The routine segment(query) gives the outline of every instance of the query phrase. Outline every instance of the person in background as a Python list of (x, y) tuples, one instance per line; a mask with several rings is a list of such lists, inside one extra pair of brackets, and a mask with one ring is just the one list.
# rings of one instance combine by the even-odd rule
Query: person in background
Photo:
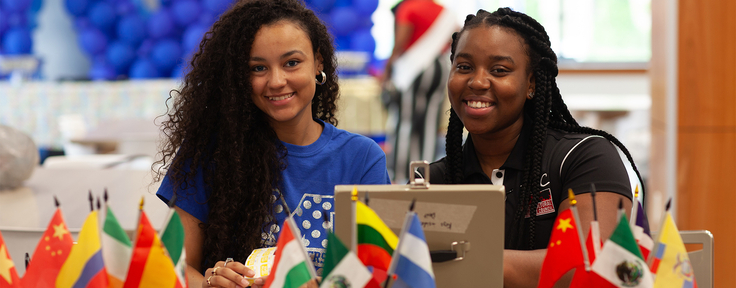
[(431, 0), (403, 0), (393, 10), (395, 17), (395, 36), (393, 52), (387, 62), (382, 82), (385, 89), (394, 91), (392, 99), (386, 99), (388, 106), (387, 135), (389, 168), (393, 173), (392, 177), (395, 182), (407, 182), (410, 162), (414, 160), (435, 160), (438, 131), (442, 117), (445, 91), (445, 82), (448, 72), (447, 51), (449, 46), (448, 37), (457, 30), (456, 19), (454, 14)]
[[(225, 12), (204, 37), (180, 89), (174, 91), (173, 104), (162, 128), (167, 136), (159, 162), (166, 170), (158, 170), (157, 177), (163, 179), (157, 194), (166, 203), (176, 194), (175, 209), (181, 216), (187, 235), (185, 242), (190, 287), (248, 287), (243, 276), (252, 277), (255, 273), (242, 264), (253, 249), (275, 246), (288, 207), (300, 228), (304, 242), (319, 274), (323, 263), (327, 224), (323, 225), (322, 213), (334, 214), (333, 187), (339, 184), (390, 184), (384, 154), (379, 146), (369, 138), (335, 128), (336, 100), (339, 92), (333, 43), (324, 24), (298, 0), (242, 0)], [(264, 284), (264, 277), (254, 280), (257, 287)], [(234, 258), (234, 262), (225, 263), (226, 258)]]
[[(570, 207), (567, 190), (572, 189), (577, 195), (580, 223), (586, 236), (593, 216), (590, 184), (595, 183), (598, 218), (602, 239), (608, 239), (617, 223), (618, 202), (623, 201), (626, 210), (630, 210), (632, 195), (629, 178), (616, 146), (624, 153), (641, 181), (641, 177), (627, 149), (614, 137), (606, 132), (578, 125), (563, 101), (555, 80), (558, 73), (557, 58), (550, 46), (550, 41), (543, 26), (527, 15), (504, 8), (491, 13), (481, 10), (475, 15), (468, 15), (461, 31), (453, 35), (450, 58), (452, 62), (448, 83), (448, 96), (452, 107), (446, 139), (446, 157), (430, 165), (430, 181), (434, 184), (487, 184), (504, 185), (506, 190), (505, 216), (504, 285), (508, 287), (536, 287), (556, 215)], [(463, 128), (470, 134), (463, 145)]]

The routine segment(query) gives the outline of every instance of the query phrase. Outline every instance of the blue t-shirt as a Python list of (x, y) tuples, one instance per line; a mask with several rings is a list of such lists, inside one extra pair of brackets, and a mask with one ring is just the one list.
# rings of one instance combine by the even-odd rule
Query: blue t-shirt
[[(319, 274), (322, 270), (326, 245), (326, 229), (331, 229), (331, 224), (325, 224), (323, 220), (323, 211), (329, 214), (330, 223), (333, 223), (334, 211), (334, 186), (356, 184), (391, 184), (386, 168), (385, 154), (374, 141), (364, 136), (338, 129), (330, 124), (317, 120), (325, 127), (318, 140), (309, 145), (301, 146), (283, 143), (287, 149), (286, 168), (283, 172), (282, 192), (296, 223), (301, 229), (302, 239)], [(206, 202), (210, 190), (205, 189), (202, 169), (199, 168), (194, 178), (195, 186), (180, 192), (176, 205), (204, 223), (207, 222), (209, 208)], [(282, 224), (286, 217), (285, 209), (280, 201), (275, 201), (276, 224), (271, 227), (271, 234), (262, 233), (262, 247), (275, 246)], [(173, 193), (172, 183), (166, 175), (156, 194), (167, 204)], [(272, 199), (276, 200), (276, 190)]]

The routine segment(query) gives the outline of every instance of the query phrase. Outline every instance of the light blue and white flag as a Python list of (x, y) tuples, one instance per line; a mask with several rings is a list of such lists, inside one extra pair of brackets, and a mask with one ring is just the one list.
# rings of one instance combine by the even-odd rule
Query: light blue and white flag
[(397, 276), (392, 288), (434, 288), (436, 287), (430, 254), (422, 228), (421, 223), (416, 213), (409, 211), (407, 214), (399, 239), (398, 246), (394, 253), (388, 273)]

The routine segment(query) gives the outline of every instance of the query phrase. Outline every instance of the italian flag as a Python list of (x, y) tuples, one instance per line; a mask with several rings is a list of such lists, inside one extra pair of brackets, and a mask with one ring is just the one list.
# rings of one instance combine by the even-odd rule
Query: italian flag
[(132, 251), (132, 244), (126, 233), (117, 220), (109, 206), (106, 206), (106, 215), (103, 226), (103, 231), (101, 239), (102, 245), (102, 253), (108, 276), (109, 287), (114, 288), (119, 288), (123, 287), (131, 257)]
[(282, 226), (283, 227), (278, 240), (275, 255), (274, 265), (268, 276), (264, 288), (268, 288), (272, 287), (277, 288), (297, 288), (314, 278), (316, 278), (316, 274), (313, 266), (303, 245), (299, 231), (294, 223), (292, 217), (287, 217)]
[(184, 243), (185, 233), (183, 225), (177, 212), (172, 208), (163, 230), (160, 234), (162, 243), (163, 243), (175, 267), (174, 270), (181, 286), (183, 287), (187, 287), (186, 273), (185, 250)]
[(642, 255), (637, 244), (625, 215), (622, 214), (619, 223), (610, 238), (606, 240), (600, 253), (592, 266), (592, 270), (604, 280), (609, 283), (597, 283), (596, 287), (653, 287), (653, 279), (646, 262), (642, 259)]
[[(325, 288), (338, 287), (339, 284), (350, 285), (350, 287), (363, 287), (369, 282), (372, 277), (371, 273), (367, 269), (353, 252), (348, 249), (333, 233), (328, 231), (326, 254), (323, 271), (323, 275), (327, 275), (323, 279), (321, 287)], [(375, 287), (379, 287), (377, 284)]]

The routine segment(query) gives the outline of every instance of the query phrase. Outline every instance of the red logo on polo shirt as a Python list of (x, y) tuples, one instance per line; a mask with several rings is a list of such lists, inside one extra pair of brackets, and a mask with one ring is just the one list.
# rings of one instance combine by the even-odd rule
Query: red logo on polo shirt
[[(556, 212), (552, 199), (550, 187), (540, 191), (540, 201), (537, 203), (536, 216), (540, 216)], [(526, 218), (530, 217), (528, 211), (525, 216)]]

